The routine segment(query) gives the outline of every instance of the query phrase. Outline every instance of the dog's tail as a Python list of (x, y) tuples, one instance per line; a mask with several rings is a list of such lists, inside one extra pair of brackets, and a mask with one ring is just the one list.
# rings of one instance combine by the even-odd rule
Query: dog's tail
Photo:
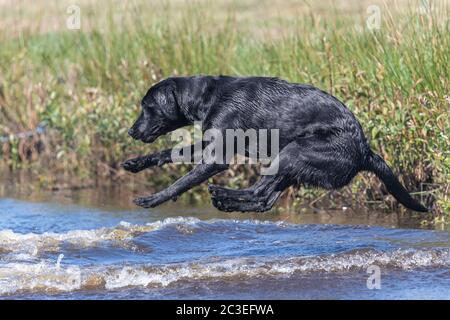
[(366, 170), (375, 173), (378, 178), (382, 180), (386, 187), (389, 193), (390, 193), (401, 203), (408, 208), (415, 211), (422, 212), (428, 212), (428, 209), (412, 198), (408, 192), (401, 184), (390, 168), (386, 163), (379, 155), (375, 154), (370, 150), (364, 168)]

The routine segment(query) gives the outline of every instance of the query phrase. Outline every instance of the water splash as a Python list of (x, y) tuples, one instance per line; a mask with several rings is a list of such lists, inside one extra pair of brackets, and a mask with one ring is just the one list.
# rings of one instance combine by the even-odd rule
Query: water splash
[[(383, 270), (399, 270), (407, 273), (412, 270), (426, 270), (432, 274), (434, 269), (444, 273), (450, 268), (450, 234), (417, 230), (393, 229), (355, 225), (302, 225), (280, 222), (222, 219), (200, 220), (189, 216), (163, 219), (148, 223), (143, 219), (141, 224), (121, 222), (114, 227), (72, 230), (65, 232), (21, 233), (8, 230), (0, 230), (0, 296), (22, 296), (70, 293), (70, 296), (85, 296), (86, 291), (106, 296), (114, 292), (123, 292), (130, 290), (150, 289), (158, 292), (177, 291), (185, 285), (195, 288), (199, 283), (230, 284), (236, 285), (250, 281), (264, 284), (266, 279), (294, 279), (299, 276), (347, 275), (351, 278), (355, 273), (364, 272), (371, 265), (377, 265)], [(149, 250), (134, 250), (140, 246)]]
[(99, 246), (101, 242), (108, 241), (115, 243), (116, 245), (125, 244), (131, 239), (141, 234), (157, 230), (170, 225), (191, 225), (201, 221), (194, 218), (180, 218), (168, 218), (164, 220), (142, 225), (136, 225), (123, 221), (118, 226), (111, 228), (103, 228), (88, 230), (74, 230), (64, 233), (54, 233), (52, 232), (40, 234), (30, 233), (25, 234), (17, 233), (11, 230), (0, 230), (0, 254), (14, 252), (27, 253), (34, 256), (41, 252), (57, 252), (61, 250), (61, 244), (66, 243), (79, 248), (85, 248)]
[(133, 287), (165, 287), (181, 281), (242, 280), (242, 279), (283, 277), (299, 274), (322, 272), (331, 273), (364, 270), (371, 265), (377, 265), (385, 269), (391, 269), (412, 270), (417, 268), (446, 267), (450, 266), (448, 258), (449, 250), (439, 249), (416, 250), (408, 249), (399, 249), (392, 252), (381, 252), (365, 249), (339, 254), (334, 254), (315, 257), (297, 257), (245, 258), (223, 259), (219, 261), (204, 261), (163, 265), (116, 265), (104, 267), (95, 267), (81, 268), (77, 266), (61, 267), (59, 258), (56, 264), (43, 261), (34, 264), (30, 263), (10, 263), (0, 267), (0, 294), (5, 295), (27, 292), (68, 292), (80, 290), (114, 290)]

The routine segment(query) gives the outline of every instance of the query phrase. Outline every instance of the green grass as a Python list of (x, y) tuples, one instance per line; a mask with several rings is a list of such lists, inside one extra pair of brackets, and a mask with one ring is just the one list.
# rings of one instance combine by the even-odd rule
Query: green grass
[[(380, 30), (372, 31), (365, 29), (363, 14), (349, 16), (331, 9), (328, 16), (314, 14), (314, 10), (301, 16), (276, 17), (266, 20), (251, 21), (239, 19), (239, 5), (231, 6), (219, 19), (209, 5), (202, 4), (184, 5), (181, 12), (171, 5), (165, 5), (157, 11), (145, 10), (138, 6), (130, 9), (130, 17), (118, 21), (114, 6), (105, 7), (101, 26), (91, 22), (87, 30), (51, 30), (43, 34), (28, 30), (10, 37), (7, 29), (0, 29), (0, 133), (8, 135), (34, 128), (44, 120), (52, 130), (43, 153), (37, 154), (33, 142), (14, 139), (0, 147), (0, 156), (4, 171), (30, 167), (37, 173), (39, 185), (52, 185), (61, 177), (73, 177), (73, 181), (91, 180), (93, 175), (115, 179), (125, 176), (117, 165), (129, 156), (161, 148), (168, 141), (163, 139), (150, 148), (131, 141), (125, 132), (137, 116), (140, 98), (152, 84), (169, 75), (207, 74), (262, 75), (278, 76), (290, 81), (310, 83), (331, 93), (347, 104), (361, 122), (374, 150), (382, 154), (411, 190), (426, 190), (421, 199), (434, 205), (435, 213), (448, 215), (450, 211), (448, 191), (450, 183), (450, 161), (449, 84), (450, 64), (449, 7), (444, 5), (429, 15), (421, 15), (412, 7), (390, 15), (384, 8)], [(349, 192), (355, 201), (369, 201), (382, 198), (381, 183), (369, 175), (360, 175), (353, 184), (342, 192)], [(167, 182), (187, 169), (169, 165), (167, 176), (148, 174), (139, 178), (155, 185)], [(322, 195), (321, 191), (301, 190), (301, 201), (310, 200)], [(234, 185), (246, 184), (241, 173), (232, 180)], [(204, 189), (196, 190), (204, 195)]]

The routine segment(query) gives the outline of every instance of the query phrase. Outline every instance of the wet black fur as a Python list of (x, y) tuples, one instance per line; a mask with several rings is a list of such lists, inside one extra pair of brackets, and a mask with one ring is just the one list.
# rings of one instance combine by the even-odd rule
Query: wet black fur
[[(260, 180), (247, 189), (235, 190), (213, 185), (209, 186), (213, 204), (220, 210), (229, 211), (265, 211), (271, 208), (283, 190), (292, 185), (306, 185), (330, 189), (338, 189), (348, 184), (357, 173), (364, 170), (374, 172), (385, 184), (389, 192), (400, 202), (412, 210), (426, 212), (426, 208), (412, 198), (400, 183), (382, 158), (371, 151), (359, 123), (352, 113), (339, 100), (327, 93), (310, 85), (291, 83), (277, 78), (259, 77), (195, 76), (191, 77), (173, 77), (162, 81), (151, 88), (142, 100), (142, 113), (129, 131), (129, 135), (146, 143), (150, 143), (160, 136), (181, 127), (189, 125), (196, 121), (202, 121), (203, 129), (215, 128), (223, 131), (227, 129), (280, 129), (280, 160), (278, 173), (274, 175), (262, 176)], [(135, 203), (143, 207), (153, 207), (171, 199), (176, 199), (179, 195), (212, 176), (227, 169), (229, 165), (219, 164), (197, 164), (194, 169), (164, 190), (150, 196), (136, 199)], [(138, 172), (146, 168), (171, 162), (171, 149), (156, 153), (128, 160), (122, 165), (127, 171)]]

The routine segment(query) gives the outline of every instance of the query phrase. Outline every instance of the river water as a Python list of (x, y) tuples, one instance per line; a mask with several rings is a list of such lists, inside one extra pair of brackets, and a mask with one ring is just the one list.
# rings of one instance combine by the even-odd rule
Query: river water
[(394, 214), (336, 212), (332, 213), (301, 213), (229, 214), (216, 211), (208, 204), (194, 206), (181, 203), (173, 203), (149, 210), (138, 209), (130, 205), (130, 197), (115, 193), (82, 190), (74, 192), (32, 196), (3, 192), (0, 201), (0, 298), (12, 299), (254, 299), (450, 299), (450, 231), (427, 230), (415, 228)]

